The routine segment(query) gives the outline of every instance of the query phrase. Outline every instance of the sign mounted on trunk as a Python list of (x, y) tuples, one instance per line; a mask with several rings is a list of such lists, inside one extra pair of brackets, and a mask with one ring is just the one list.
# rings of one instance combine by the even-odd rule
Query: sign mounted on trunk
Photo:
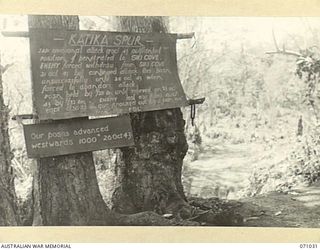
[(186, 97), (180, 82), (177, 70), (176, 47), (177, 36), (173, 34), (149, 33), (131, 33), (88, 31), (78, 31), (30, 29), (30, 39), (32, 70), (34, 86), (34, 100), (40, 120), (53, 119), (63, 119), (75, 117), (108, 115), (164, 109), (179, 107), (187, 105)]
[(134, 145), (134, 143), (130, 121), (128, 114), (123, 116), (89, 120), (84, 118), (58, 121), (52, 123), (24, 125), (24, 132), (27, 151), (27, 155), (32, 158), (44, 157), (62, 155), (99, 150), (109, 148), (115, 148)]

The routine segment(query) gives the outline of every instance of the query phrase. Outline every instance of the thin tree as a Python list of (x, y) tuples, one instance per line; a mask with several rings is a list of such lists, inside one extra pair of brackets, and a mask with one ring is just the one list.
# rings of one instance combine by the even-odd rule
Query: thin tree
[(19, 225), (20, 220), (18, 216), (16, 202), (16, 195), (14, 185), (14, 174), (11, 162), (13, 156), (11, 151), (9, 135), (8, 129), (9, 115), (9, 109), (7, 105), (5, 105), (3, 94), (3, 89), (2, 74), (7, 70), (8, 66), (1, 66), (1, 57), (0, 59), (0, 226), (14, 226)]

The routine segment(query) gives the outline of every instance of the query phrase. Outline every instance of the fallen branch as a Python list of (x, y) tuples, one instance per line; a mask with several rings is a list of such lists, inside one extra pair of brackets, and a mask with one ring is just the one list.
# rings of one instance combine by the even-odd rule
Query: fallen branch
[(274, 51), (270, 51), (265, 53), (268, 54), (280, 54), (289, 55), (297, 57), (301, 57), (302, 55), (300, 53), (293, 51), (288, 51), (284, 49), (282, 50), (278, 49), (280, 50)]
[(11, 64), (8, 64), (4, 66), (0, 65), (2, 74), (6, 72), (6, 70), (10, 68), (14, 63), (9, 63)]
[(283, 47), (282, 50), (279, 48), (275, 35), (274, 29), (272, 29), (272, 36), (275, 48), (276, 48), (276, 51), (265, 52), (267, 53), (265, 54), (280, 54), (289, 55), (297, 57), (301, 57), (302, 55), (300, 53), (293, 51), (288, 51), (285, 49), (285, 45), (283, 43)]

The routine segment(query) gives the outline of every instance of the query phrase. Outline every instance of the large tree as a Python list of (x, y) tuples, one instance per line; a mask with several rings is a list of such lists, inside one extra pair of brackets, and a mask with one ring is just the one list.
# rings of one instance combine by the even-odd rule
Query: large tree
[[(38, 166), (35, 172), (33, 186), (34, 210), (33, 225), (105, 225), (114, 224), (112, 216), (109, 216), (108, 210), (103, 200), (98, 187), (92, 153), (85, 153), (62, 156), (42, 158), (38, 160)], [(79, 20), (77, 16), (45, 16), (38, 15), (34, 16), (29, 16), (29, 28), (38, 29), (44, 28), (49, 29), (62, 29), (75, 30), (79, 29)], [(76, 118), (79, 119), (87, 119), (85, 118)]]
[[(115, 188), (112, 197), (113, 209), (118, 212), (128, 214), (137, 213), (145, 211), (153, 211), (159, 214), (171, 214), (179, 220), (183, 219), (194, 220), (212, 225), (241, 225), (242, 221), (242, 217), (232, 211), (220, 212), (214, 201), (210, 209), (206, 206), (201, 205), (205, 200), (195, 202), (193, 201), (189, 203), (184, 193), (182, 182), (182, 170), (183, 160), (188, 148), (184, 129), (185, 123), (180, 107), (172, 109), (134, 113), (130, 113), (135, 143), (135, 146), (131, 147), (122, 148), (117, 151), (117, 158), (115, 170)], [(118, 17), (119, 31), (128, 32), (141, 32), (146, 33), (150, 32), (167, 33), (167, 19), (163, 17), (140, 17), (128, 16), (126, 17)], [(186, 221), (184, 220), (182, 224), (187, 225)]]
[[(161, 214), (168, 213), (172, 213), (176, 214), (182, 211), (186, 212), (185, 216), (189, 218), (191, 210), (184, 194), (181, 179), (182, 162), (188, 148), (184, 130), (185, 123), (180, 108), (175, 108), (166, 110), (143, 112), (131, 114), (131, 121), (133, 129), (135, 144), (133, 147), (122, 148), (118, 153), (118, 158), (115, 170), (116, 180), (116, 187), (112, 197), (113, 209), (122, 213), (135, 213), (143, 211), (154, 211)], [(166, 19), (162, 17), (134, 17), (118, 17), (118, 30), (126, 32), (154, 32), (167, 33), (167, 28)]]

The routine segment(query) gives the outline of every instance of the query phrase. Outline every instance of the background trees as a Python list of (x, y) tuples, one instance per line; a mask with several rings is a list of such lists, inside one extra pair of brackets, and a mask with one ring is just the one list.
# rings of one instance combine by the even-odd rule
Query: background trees
[(15, 189), (14, 186), (14, 174), (11, 162), (13, 156), (11, 150), (9, 135), (9, 128), (8, 124), (9, 120), (9, 109), (7, 105), (5, 105), (3, 97), (3, 90), (2, 75), (11, 65), (1, 66), (1, 54), (0, 56), (0, 212), (0, 226), (16, 226), (20, 222), (17, 209)]

